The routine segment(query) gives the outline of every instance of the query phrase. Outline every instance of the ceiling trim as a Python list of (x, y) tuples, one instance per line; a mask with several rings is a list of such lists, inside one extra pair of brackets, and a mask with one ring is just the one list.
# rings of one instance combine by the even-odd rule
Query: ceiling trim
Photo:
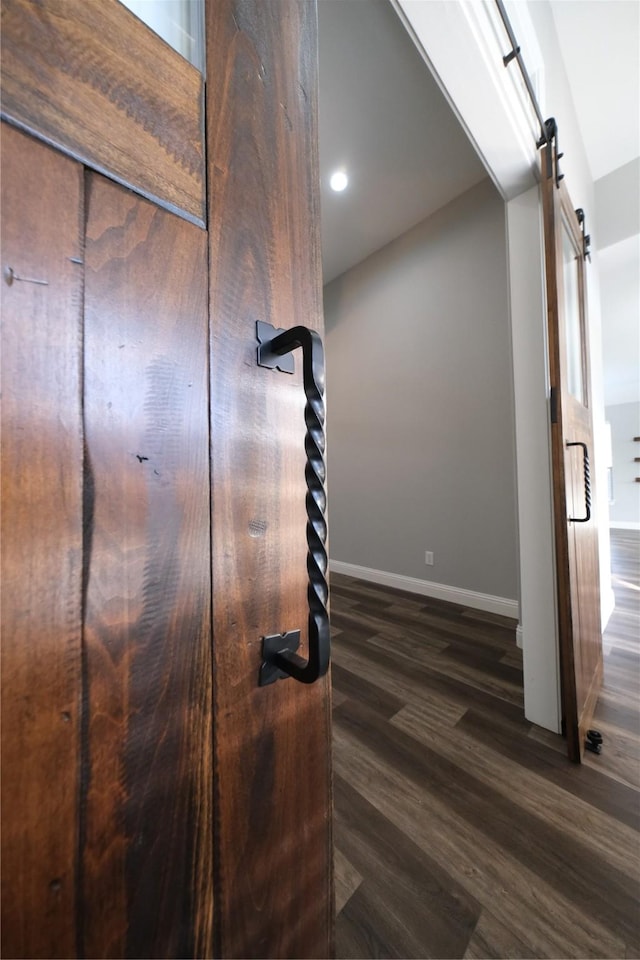
[[(538, 161), (536, 143), (539, 133), (537, 120), (519, 70), (503, 66), (502, 57), (509, 52), (510, 44), (496, 6), (491, 3), (479, 3), (472, 0), (431, 0), (427, 3), (416, 3), (411, 0), (392, 0), (393, 4), (482, 160), (493, 181), (506, 201), (518, 196), (538, 181)], [(544, 83), (543, 66), (538, 50), (533, 25), (526, 26), (527, 12), (519, 9), (517, 29), (525, 29), (531, 47), (528, 59), (523, 37), (518, 36), (528, 68), (539, 91)], [(532, 56), (535, 61), (532, 71), (528, 66)]]

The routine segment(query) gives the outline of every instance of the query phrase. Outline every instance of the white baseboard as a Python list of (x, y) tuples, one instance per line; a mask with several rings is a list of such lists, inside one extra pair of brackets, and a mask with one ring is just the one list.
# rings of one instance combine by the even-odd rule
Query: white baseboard
[(610, 529), (633, 530), (640, 530), (640, 522), (634, 522), (614, 521), (610, 521), (609, 524)]
[(340, 561), (330, 560), (330, 571), (367, 581), (450, 602), (467, 607), (517, 619), (519, 615), (519, 605), (517, 601), (432, 582)]
[(516, 631), (516, 644), (519, 649), (523, 649), (523, 637), (524, 633), (522, 624), (518, 624)]

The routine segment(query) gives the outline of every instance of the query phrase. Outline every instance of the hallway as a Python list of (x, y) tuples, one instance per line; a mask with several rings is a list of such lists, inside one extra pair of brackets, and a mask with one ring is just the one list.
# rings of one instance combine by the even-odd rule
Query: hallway
[(605, 738), (602, 756), (588, 756), (582, 767), (568, 764), (562, 739), (533, 726), (523, 718), (521, 655), (515, 644), (515, 621), (335, 575), (332, 579), (337, 946), (339, 958), (637, 957), (640, 945), (639, 890), (640, 870), (640, 741), (639, 718), (640, 613), (639, 534), (617, 531), (612, 537), (616, 609), (605, 635), (605, 681), (595, 721)]

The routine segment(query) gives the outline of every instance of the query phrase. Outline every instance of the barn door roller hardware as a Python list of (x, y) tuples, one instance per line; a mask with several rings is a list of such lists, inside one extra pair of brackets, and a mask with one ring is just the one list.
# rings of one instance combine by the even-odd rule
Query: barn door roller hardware
[(583, 246), (583, 259), (591, 262), (590, 251), (591, 239), (590, 235), (586, 234), (585, 219), (585, 214), (583, 208), (577, 208), (575, 212), (577, 217), (578, 223), (581, 229)]
[[(549, 158), (549, 168), (552, 169), (551, 164), (555, 164), (555, 183), (558, 188), (565, 175), (560, 170), (560, 161), (565, 154), (559, 150), (558, 131), (558, 127), (555, 118), (551, 117), (545, 121), (545, 136), (540, 138), (537, 142), (537, 147), (540, 148), (544, 146), (547, 150)], [(554, 152), (554, 144), (555, 146), (555, 155)]]
[(559, 162), (563, 155), (558, 148), (558, 130), (556, 120), (552, 117), (544, 120), (530, 77), (527, 70), (509, 18), (502, 0), (495, 1), (512, 49), (503, 58), (503, 63), (506, 68), (514, 59), (519, 67), (528, 95), (537, 117), (540, 128), (540, 136), (536, 143), (538, 148), (545, 146), (549, 152), (550, 160), (552, 156), (553, 146), (555, 141), (555, 151), (556, 187), (565, 176), (559, 171)]

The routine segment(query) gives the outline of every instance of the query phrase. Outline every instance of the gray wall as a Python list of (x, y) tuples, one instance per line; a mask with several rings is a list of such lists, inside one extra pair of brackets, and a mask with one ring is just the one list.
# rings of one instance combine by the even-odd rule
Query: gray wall
[(607, 175), (595, 181), (595, 243), (599, 250), (640, 233), (640, 156)]
[[(325, 287), (328, 417), (328, 465), (330, 558), (509, 599), (517, 599), (517, 562), (513, 408), (504, 203), (487, 179)], [(425, 549), (435, 552), (435, 566), (424, 565)]]
[(633, 438), (640, 435), (640, 402), (632, 402), (608, 406), (605, 411), (605, 416), (611, 427), (613, 459), (613, 485), (614, 501), (610, 506), (610, 523), (615, 527), (617, 523), (633, 525), (640, 530), (640, 484), (635, 482), (635, 477), (640, 476), (640, 463), (634, 463), (634, 457), (640, 456), (640, 442), (634, 442)]

